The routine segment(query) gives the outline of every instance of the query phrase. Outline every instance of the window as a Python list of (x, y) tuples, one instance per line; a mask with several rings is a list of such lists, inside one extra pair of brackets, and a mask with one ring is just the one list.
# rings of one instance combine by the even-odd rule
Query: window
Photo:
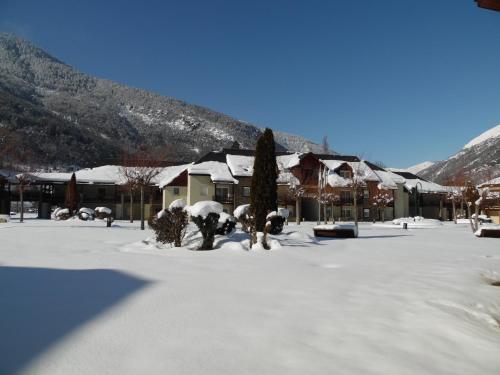
[(106, 189), (104, 188), (98, 188), (97, 193), (97, 199), (100, 200), (104, 200), (106, 195)]
[(369, 190), (368, 189), (364, 189), (363, 193), (363, 197), (366, 199), (368, 199), (370, 195), (369, 192)]
[(370, 217), (370, 209), (364, 208), (366, 209), (363, 209), (364, 218), (367, 219), (371, 218)]
[(352, 216), (351, 212), (351, 208), (349, 207), (342, 207), (342, 217), (345, 219), (350, 219)]
[(223, 198), (227, 198), (229, 195), (229, 188), (227, 187), (216, 187), (215, 191), (216, 197)]
[(206, 185), (202, 185), (200, 188), (200, 196), (208, 196), (208, 186)]
[(180, 191), (179, 187), (173, 187), (173, 195), (180, 195)]
[(250, 187), (245, 186), (245, 187), (242, 188), (242, 196), (245, 197), (249, 197), (250, 195)]
[(341, 200), (343, 203), (350, 202), (351, 200), (351, 191), (347, 190), (343, 190), (342, 192), (341, 190)]
[(340, 176), (344, 178), (349, 178), (347, 179), (351, 178), (351, 172), (348, 170), (340, 170), (339, 172)]

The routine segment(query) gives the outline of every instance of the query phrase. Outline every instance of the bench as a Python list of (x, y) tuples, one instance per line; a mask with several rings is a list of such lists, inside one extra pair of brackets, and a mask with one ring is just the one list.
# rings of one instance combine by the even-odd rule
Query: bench
[(500, 238), (500, 230), (496, 229), (492, 229), (482, 228), (480, 232), (479, 238), (480, 237), (485, 237)]
[(321, 225), (313, 228), (315, 238), (316, 237), (323, 237), (344, 238), (357, 238), (357, 228), (352, 225), (341, 225)]

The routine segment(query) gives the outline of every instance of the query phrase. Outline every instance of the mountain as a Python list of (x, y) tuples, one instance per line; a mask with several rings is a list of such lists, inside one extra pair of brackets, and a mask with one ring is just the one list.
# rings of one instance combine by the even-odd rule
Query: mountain
[(468, 142), (458, 153), (443, 161), (437, 162), (429, 167), (422, 170), (418, 173), (421, 177), (442, 183), (450, 182), (455, 178), (463, 174), (467, 178), (478, 183), (500, 175), (500, 125), (497, 125)]
[(434, 162), (430, 161), (427, 161), (420, 163), (410, 167), (409, 167), (404, 170), (414, 174), (417, 174), (422, 171), (430, 167), (435, 164)]
[[(30, 42), (10, 34), (0, 33), (0, 128), (18, 136), (20, 148), (33, 154), (41, 165), (69, 165), (86, 166), (107, 163), (119, 160), (126, 151), (132, 151), (144, 144), (153, 149), (165, 151), (171, 160), (184, 161), (195, 160), (206, 152), (233, 145), (237, 141), (242, 148), (253, 148), (262, 131), (259, 127), (197, 105), (193, 105), (177, 99), (156, 94), (85, 74), (53, 57)], [(299, 151), (306, 145), (319, 148), (320, 146), (302, 137), (279, 132), (277, 150)]]

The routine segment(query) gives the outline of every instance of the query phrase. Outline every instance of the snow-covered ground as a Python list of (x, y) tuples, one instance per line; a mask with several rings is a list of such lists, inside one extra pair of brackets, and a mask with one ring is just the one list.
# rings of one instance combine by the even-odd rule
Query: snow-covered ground
[(149, 229), (141, 233), (137, 223), (116, 222), (108, 229), (103, 221), (85, 222), (74, 220), (59, 222), (28, 219), (24, 224), (13, 221), (0, 225), (0, 375), (14, 373), (62, 375), (75, 374), (406, 374), (500, 374), (500, 287), (492, 285), (500, 282), (500, 239), (476, 238), (468, 227), (449, 223), (427, 229), (404, 230), (361, 224), (359, 239), (316, 239), (311, 238), (313, 223), (285, 226), (285, 234), (274, 237), (282, 244), (277, 250), (246, 251), (239, 244), (246, 235), (237, 231), (232, 238), (218, 238), (220, 250), (198, 252), (181, 249), (160, 249), (145, 239), (153, 236)]

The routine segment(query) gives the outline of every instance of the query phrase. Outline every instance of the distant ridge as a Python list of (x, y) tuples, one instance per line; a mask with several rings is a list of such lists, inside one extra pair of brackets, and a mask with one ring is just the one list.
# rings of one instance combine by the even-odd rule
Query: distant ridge
[[(141, 143), (158, 150), (167, 151), (170, 160), (185, 161), (195, 160), (206, 152), (231, 146), (237, 142), (241, 148), (253, 148), (262, 131), (259, 127), (197, 105), (193, 105), (174, 98), (163, 96), (84, 74), (50, 55), (30, 42), (11, 34), (0, 33), (0, 126), (19, 136), (25, 149), (30, 150), (40, 164), (65, 166), (70, 165), (84, 167), (119, 160), (126, 151), (134, 151)], [(320, 146), (300, 136), (277, 132), (278, 150), (301, 151), (305, 146), (317, 150)]]

